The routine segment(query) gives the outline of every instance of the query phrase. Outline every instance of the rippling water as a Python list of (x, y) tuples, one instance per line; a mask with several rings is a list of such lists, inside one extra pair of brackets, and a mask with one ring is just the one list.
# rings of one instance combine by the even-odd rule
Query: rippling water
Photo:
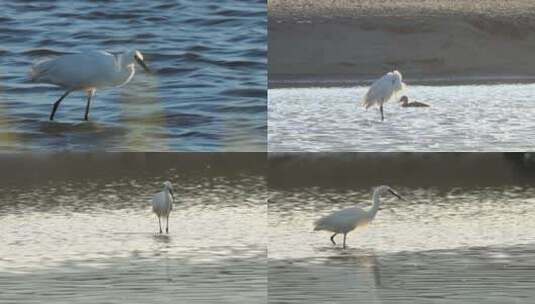
[[(4, 13), (0, 20), (0, 30), (2, 65), (0, 69), (0, 150), (86, 150), (161, 151), (265, 150), (266, 144), (266, 1), (251, 1), (229, 0), (215, 2), (183, 1), (176, 3), (165, 1), (149, 1), (123, 2), (103, 1), (81, 2), (65, 1), (23, 1), (6, 3), (3, 7)], [(130, 48), (140, 49), (155, 75), (146, 75), (141, 69), (126, 87), (98, 91), (92, 105), (89, 122), (83, 122), (85, 95), (80, 92), (69, 95), (61, 105), (53, 123), (47, 121), (52, 105), (63, 92), (56, 87), (30, 83), (27, 75), (32, 64), (45, 58), (79, 51), (85, 49), (104, 49), (117, 52)]]
[[(125, 303), (145, 303), (149, 302), (168, 303), (187, 302), (266, 303), (266, 229), (266, 214), (266, 191), (263, 177), (244, 174), (233, 177), (212, 175), (184, 174), (182, 170), (169, 170), (164, 175), (131, 173), (119, 178), (54, 178), (48, 182), (32, 182), (3, 185), (0, 197), (0, 225), (2, 232), (0, 243), (0, 284), (2, 292), (0, 302), (23, 302), (37, 299), (41, 302), (58, 303)], [(161, 190), (161, 182), (167, 178), (173, 182), (177, 199), (170, 217), (170, 234), (158, 234), (158, 222), (151, 210), (149, 201), (153, 193)]]
[(360, 106), (360, 101), (369, 87), (347, 88), (327, 88), (269, 89), (269, 123), (268, 138), (270, 151), (448, 151), (529, 151), (535, 147), (535, 135), (532, 131), (535, 127), (535, 105), (533, 101), (534, 84), (504, 84), (500, 85), (415, 86), (409, 86), (407, 93), (411, 99), (431, 104), (431, 108), (402, 108), (395, 102), (390, 102), (385, 105), (385, 121), (381, 123), (378, 108), (371, 108), (366, 111)]
[(535, 248), (534, 224), (535, 204), (535, 188), (506, 186), (502, 187), (435, 189), (410, 188), (392, 185), (409, 201), (405, 202), (389, 198), (383, 198), (382, 206), (374, 222), (366, 228), (356, 230), (348, 235), (348, 250), (331, 244), (329, 232), (313, 232), (313, 222), (321, 216), (344, 207), (349, 207), (360, 202), (360, 206), (368, 207), (371, 195), (368, 189), (345, 190), (316, 187), (287, 190), (272, 190), (269, 206), (269, 301), (275, 303), (284, 299), (285, 303), (323, 303), (327, 301), (354, 303), (355, 299), (369, 303), (462, 303), (471, 302), (500, 303), (504, 302), (529, 303), (534, 295), (535, 280), (532, 276)]

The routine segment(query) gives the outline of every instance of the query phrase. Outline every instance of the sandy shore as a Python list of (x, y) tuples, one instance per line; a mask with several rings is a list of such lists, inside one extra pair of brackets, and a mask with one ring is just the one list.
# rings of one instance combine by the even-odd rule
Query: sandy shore
[(522, 0), (511, 2), (489, 0), (475, 1), (445, 1), (441, 0), (407, 1), (299, 1), (273, 0), (269, 2), (268, 44), (270, 86), (304, 82), (351, 82), (373, 79), (389, 70), (400, 69), (407, 79), (420, 80), (431, 77), (441, 79), (464, 77), (488, 79), (532, 79), (535, 75), (535, 61), (532, 56), (535, 49), (535, 2)]

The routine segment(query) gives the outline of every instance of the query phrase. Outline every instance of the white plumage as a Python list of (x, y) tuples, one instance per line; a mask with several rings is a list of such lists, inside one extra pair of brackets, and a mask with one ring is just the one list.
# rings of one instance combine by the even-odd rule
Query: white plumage
[(94, 95), (97, 88), (104, 88), (124, 85), (130, 81), (135, 73), (135, 61), (139, 64), (147, 71), (149, 71), (143, 60), (143, 57), (139, 51), (132, 50), (116, 56), (104, 51), (88, 51), (76, 54), (65, 55), (52, 59), (42, 61), (33, 66), (30, 75), (32, 80), (36, 82), (53, 84), (61, 87), (67, 91), (55, 102), (49, 120), (53, 120), (56, 111), (61, 101), (72, 91), (83, 90), (87, 92), (88, 97), (84, 119), (87, 121), (91, 99)]
[(164, 188), (162, 192), (156, 193), (153, 197), (152, 201), (153, 211), (156, 215), (158, 217), (160, 233), (162, 233), (161, 222), (161, 217), (166, 217), (166, 233), (168, 233), (169, 221), (169, 216), (173, 208), (174, 196), (172, 185), (169, 181), (164, 182)]
[(369, 89), (364, 97), (363, 102), (363, 106), (367, 109), (374, 105), (378, 105), (380, 109), (381, 117), (381, 121), (385, 120), (384, 119), (383, 110), (383, 104), (390, 100), (394, 96), (398, 94), (404, 89), (405, 85), (402, 81), (402, 77), (401, 73), (397, 71), (393, 71), (386, 74), (379, 79), (374, 82)]
[(396, 193), (393, 189), (388, 186), (383, 185), (376, 188), (375, 189), (372, 196), (373, 204), (371, 208), (367, 210), (357, 207), (353, 207), (340, 210), (323, 217), (316, 221), (314, 231), (324, 230), (327, 231), (334, 232), (330, 239), (334, 245), (336, 245), (334, 238), (338, 233), (342, 233), (344, 235), (343, 244), (344, 249), (346, 245), (346, 237), (348, 233), (356, 228), (356, 227), (366, 225), (374, 219), (379, 209), (380, 201), (380, 195), (386, 193), (390, 193), (400, 199), (402, 199), (400, 195)]

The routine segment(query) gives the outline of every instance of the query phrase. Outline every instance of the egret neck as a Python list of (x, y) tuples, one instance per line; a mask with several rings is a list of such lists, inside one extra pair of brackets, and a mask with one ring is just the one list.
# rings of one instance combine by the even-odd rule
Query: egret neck
[(370, 219), (374, 219), (379, 209), (380, 201), (380, 196), (379, 191), (374, 191), (372, 196), (373, 204), (370, 210), (369, 211)]
[(117, 72), (115, 76), (114, 85), (119, 87), (124, 85), (131, 80), (135, 73), (134, 63), (132, 60), (128, 60), (128, 56), (125, 56), (125, 54), (118, 54), (117, 59), (116, 68)]

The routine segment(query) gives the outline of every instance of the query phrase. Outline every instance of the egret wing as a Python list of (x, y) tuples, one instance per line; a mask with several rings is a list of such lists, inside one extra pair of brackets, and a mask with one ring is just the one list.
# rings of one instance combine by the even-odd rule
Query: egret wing
[(358, 207), (353, 207), (340, 210), (321, 218), (315, 222), (315, 230), (324, 230), (336, 232), (340, 232), (349, 231), (353, 229), (360, 224), (366, 219), (366, 211)]
[(377, 103), (382, 103), (388, 101), (394, 93), (394, 88), (395, 78), (393, 73), (391, 71), (374, 82), (373, 82), (371, 86), (364, 97), (363, 101), (363, 105), (366, 109), (373, 105)]
[(159, 192), (154, 195), (152, 201), (153, 211), (157, 213), (159, 213), (165, 209), (165, 193), (163, 192)]
[(41, 82), (54, 84), (71, 89), (86, 89), (99, 86), (107, 86), (109, 80), (116, 68), (116, 63), (115, 56), (106, 52), (100, 51), (93, 51), (83, 53), (66, 55), (53, 59), (44, 61), (37, 64), (32, 71), (32, 78), (37, 81)]

